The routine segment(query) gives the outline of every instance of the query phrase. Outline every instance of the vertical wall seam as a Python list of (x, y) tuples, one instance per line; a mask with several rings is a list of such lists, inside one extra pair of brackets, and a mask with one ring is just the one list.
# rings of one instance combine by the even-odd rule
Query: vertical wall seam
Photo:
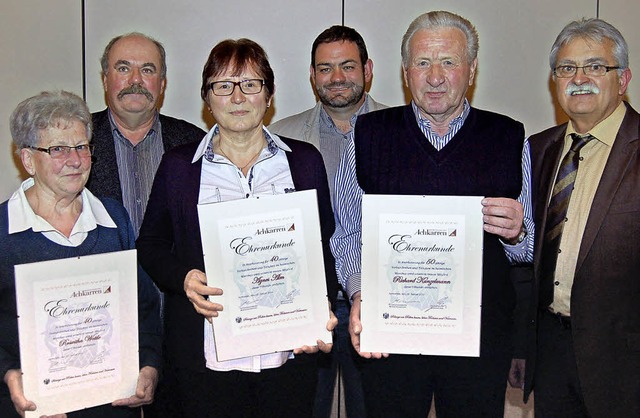
[(85, 0), (81, 0), (81, 47), (82, 51), (81, 58), (82, 90), (82, 97), (85, 103), (87, 99), (86, 70), (86, 17)]

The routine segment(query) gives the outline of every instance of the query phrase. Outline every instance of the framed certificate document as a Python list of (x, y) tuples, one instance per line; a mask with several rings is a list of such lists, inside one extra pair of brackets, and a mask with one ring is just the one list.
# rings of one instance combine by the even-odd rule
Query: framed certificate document
[(361, 320), (363, 325), (361, 336), (361, 352), (464, 356), (479, 357), (481, 306), (483, 229), (481, 197), (441, 196), (397, 196), (364, 194), (362, 206), (362, 242)]
[(124, 251), (19, 265), (15, 266), (15, 274), (21, 362), (25, 397), (37, 404), (37, 412), (27, 412), (27, 417), (63, 413), (108, 403), (134, 395), (138, 376), (137, 268), (135, 250)]
[(209, 204), (198, 206), (206, 274), (209, 286), (221, 288), (224, 295), (212, 297), (225, 308), (212, 320), (217, 357), (219, 361), (292, 349), (306, 345), (315, 345), (318, 338), (331, 343), (331, 334), (325, 329), (329, 314), (317, 202), (315, 189), (293, 193)]

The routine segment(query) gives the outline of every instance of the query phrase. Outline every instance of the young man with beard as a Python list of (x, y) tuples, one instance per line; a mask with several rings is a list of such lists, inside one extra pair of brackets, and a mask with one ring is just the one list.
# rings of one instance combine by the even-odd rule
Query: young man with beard
[(319, 149), (325, 162), (332, 200), (334, 202), (334, 178), (339, 160), (346, 143), (350, 140), (350, 135), (358, 115), (385, 108), (387, 106), (377, 103), (365, 90), (366, 85), (370, 83), (373, 75), (373, 61), (369, 58), (364, 40), (358, 32), (350, 27), (335, 25), (322, 32), (314, 41), (311, 52), (310, 76), (320, 101), (314, 107), (296, 115), (285, 118), (270, 125), (269, 130), (274, 133), (311, 143)]
[[(357, 31), (349, 27), (336, 25), (325, 30), (314, 41), (311, 52), (310, 76), (320, 101), (314, 107), (299, 114), (288, 117), (269, 126), (271, 132), (311, 143), (319, 149), (324, 159), (331, 195), (332, 203), (334, 200), (334, 179), (342, 151), (350, 140), (352, 131), (358, 115), (385, 108), (385, 106), (374, 101), (365, 90), (366, 86), (372, 80), (373, 62), (369, 58), (364, 40)], [(351, 417), (364, 417), (364, 407), (360, 375), (353, 360), (358, 358), (350, 343), (347, 327), (348, 321), (349, 303), (340, 290), (337, 305), (334, 309), (339, 320), (332, 352), (327, 354), (321, 354), (318, 389), (314, 407), (314, 417), (329, 417), (333, 399), (334, 386), (339, 366), (344, 384), (344, 392), (347, 415)]]

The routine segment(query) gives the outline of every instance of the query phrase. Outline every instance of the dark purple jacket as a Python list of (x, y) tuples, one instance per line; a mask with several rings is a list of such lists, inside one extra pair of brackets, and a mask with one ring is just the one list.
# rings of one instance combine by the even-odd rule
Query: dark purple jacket
[[(175, 148), (164, 155), (156, 175), (145, 216), (137, 243), (139, 261), (165, 295), (165, 342), (168, 356), (173, 366), (202, 371), (205, 366), (204, 350), (203, 317), (196, 312), (192, 304), (187, 298), (183, 288), (185, 276), (192, 269), (205, 270), (197, 209), (201, 175), (202, 159), (191, 163), (199, 143), (194, 143)], [(281, 138), (293, 151), (286, 153), (295, 187), (298, 191), (312, 189), (317, 190), (327, 287), (329, 298), (337, 294), (337, 282), (334, 259), (329, 248), (329, 240), (334, 230), (334, 222), (324, 164), (320, 153), (313, 145), (286, 138)]]

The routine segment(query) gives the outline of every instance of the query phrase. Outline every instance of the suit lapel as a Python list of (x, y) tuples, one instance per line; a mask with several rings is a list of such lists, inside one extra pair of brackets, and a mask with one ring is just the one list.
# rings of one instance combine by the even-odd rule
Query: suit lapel
[[(541, 173), (544, 173), (544, 178), (549, 180), (547, 181), (539, 183), (539, 196), (544, 198), (544, 203), (547, 207), (555, 181), (555, 174), (558, 169), (562, 156), (562, 152), (564, 147), (564, 129), (554, 140), (553, 144), (551, 144), (545, 153), (543, 159)], [(545, 218), (546, 216), (546, 210), (545, 212)]]
[(114, 140), (108, 113), (108, 109), (93, 115), (94, 132), (93, 133), (95, 149), (94, 153), (95, 157), (92, 166), (89, 185), (91, 190), (99, 195), (110, 197), (114, 198), (122, 203), (122, 193), (116, 157)]
[(585, 259), (600, 229), (622, 180), (629, 169), (630, 164), (638, 153), (640, 117), (632, 108), (627, 107), (627, 112), (615, 140), (606, 164), (591, 207), (583, 236), (576, 267), (576, 273)]

